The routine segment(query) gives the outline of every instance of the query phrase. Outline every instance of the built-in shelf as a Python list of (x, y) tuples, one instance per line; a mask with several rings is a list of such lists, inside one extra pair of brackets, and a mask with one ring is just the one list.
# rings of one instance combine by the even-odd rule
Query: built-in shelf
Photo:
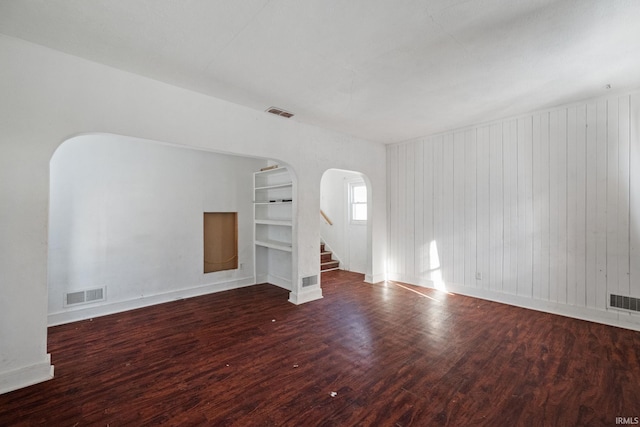
[(292, 244), (288, 242), (283, 242), (272, 240), (256, 240), (255, 243), (258, 246), (274, 249), (287, 252), (292, 252)]
[(256, 283), (268, 282), (292, 291), (293, 277), (293, 255), (294, 251), (293, 238), (293, 212), (295, 207), (293, 193), (293, 183), (290, 172), (286, 167), (282, 167), (254, 173), (254, 191), (253, 195), (254, 213), (254, 240)]
[(291, 220), (279, 219), (255, 219), (255, 223), (258, 224), (267, 225), (288, 226), (292, 226), (292, 222)]
[(291, 187), (292, 185), (292, 183), (284, 183), (280, 184), (270, 185), (266, 186), (256, 187), (255, 190), (267, 190), (283, 188)]
[(291, 199), (290, 201), (277, 201), (273, 202), (267, 201), (254, 201), (253, 203), (257, 205), (269, 205), (288, 204), (292, 204), (292, 203)]

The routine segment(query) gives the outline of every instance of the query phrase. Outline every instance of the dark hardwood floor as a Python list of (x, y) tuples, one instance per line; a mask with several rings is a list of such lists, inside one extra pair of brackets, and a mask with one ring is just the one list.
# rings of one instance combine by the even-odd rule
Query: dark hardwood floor
[(0, 396), (0, 425), (97, 426), (185, 425), (248, 426), (417, 426), (445, 425), (530, 426), (616, 425), (616, 417), (640, 417), (640, 333), (396, 283), (370, 285), (362, 282), (362, 275), (338, 271), (323, 274), (324, 299), (297, 307), (287, 302), (288, 292), (266, 284), (185, 300), (50, 328), (49, 347), (57, 373), (53, 380)]

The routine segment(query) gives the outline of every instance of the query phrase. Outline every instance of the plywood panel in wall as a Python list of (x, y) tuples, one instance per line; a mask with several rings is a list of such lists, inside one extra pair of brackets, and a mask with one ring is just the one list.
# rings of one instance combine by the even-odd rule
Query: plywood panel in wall
[(204, 213), (204, 273), (235, 269), (238, 269), (238, 235), (237, 212), (216, 212), (214, 213)]
[(465, 132), (458, 132), (453, 135), (453, 236), (453, 277), (452, 282), (460, 284), (464, 284), (465, 280)]
[(517, 123), (518, 145), (518, 216), (518, 262), (517, 295), (528, 297), (533, 297), (533, 166), (532, 117), (524, 119), (519, 119)]
[(427, 268), (425, 260), (425, 247), (424, 243), (425, 239), (424, 230), (424, 203), (423, 199), (425, 195), (424, 182), (424, 175), (426, 167), (423, 163), (424, 151), (424, 143), (417, 141), (414, 145), (413, 161), (414, 165), (414, 193), (415, 197), (414, 206), (415, 211), (413, 248), (415, 260), (414, 277), (420, 277)]
[(503, 147), (504, 155), (503, 159), (504, 209), (504, 249), (503, 272), (503, 292), (510, 294), (517, 294), (518, 264), (518, 158), (518, 129), (516, 120), (511, 120), (503, 124)]
[(464, 155), (464, 174), (465, 184), (464, 188), (465, 210), (465, 280), (464, 282), (466, 286), (477, 287), (479, 282), (476, 280), (477, 244), (477, 152), (476, 129), (464, 132), (464, 142), (465, 146)]
[(559, 210), (558, 211), (559, 259), (557, 277), (558, 296), (557, 303), (566, 304), (567, 300), (567, 292), (566, 288), (567, 276), (567, 258), (568, 234), (567, 229), (568, 225), (567, 218), (568, 190), (567, 166), (568, 156), (567, 137), (568, 131), (567, 114), (567, 110), (561, 110), (559, 116), (559, 123), (558, 164), (560, 172), (558, 186), (559, 186), (558, 199)]
[(579, 106), (576, 111), (576, 156), (575, 160), (576, 166), (576, 203), (577, 209), (575, 221), (576, 239), (576, 253), (575, 257), (576, 271), (576, 301), (575, 305), (583, 307), (587, 305), (587, 227), (587, 106)]
[(630, 295), (640, 299), (640, 214), (640, 176), (640, 94), (636, 94), (631, 97), (630, 102), (630, 154), (629, 158), (630, 164), (629, 168), (630, 176), (630, 227), (629, 231), (630, 241)]
[(483, 127), (478, 129), (477, 140), (477, 221), (477, 270), (482, 278), (478, 285), (482, 288), (488, 289), (490, 284), (490, 253), (491, 249), (490, 240), (490, 127)]
[(596, 278), (597, 270), (596, 257), (597, 209), (597, 112), (597, 108), (596, 104), (587, 104), (586, 144), (586, 254), (586, 258), (585, 262), (586, 266), (586, 305), (589, 307), (595, 307), (596, 303), (596, 290), (597, 282)]
[(388, 203), (387, 208), (388, 226), (387, 243), (388, 241), (387, 270), (389, 274), (396, 274), (400, 273), (397, 264), (398, 250), (397, 246), (398, 238), (398, 228), (399, 224), (398, 217), (398, 190), (398, 170), (399, 166), (398, 153), (399, 147), (393, 145), (387, 147), (387, 182), (388, 186), (387, 191)]
[(434, 145), (432, 140), (427, 140), (423, 146), (423, 164), (425, 169), (423, 175), (424, 182), (423, 183), (424, 192), (423, 205), (423, 216), (422, 220), (423, 232), (424, 237), (422, 242), (423, 246), (423, 255), (426, 267), (424, 272), (421, 277), (429, 280), (433, 280), (433, 269), (438, 268), (432, 263), (433, 258), (431, 252), (431, 244), (434, 240), (434, 220), (435, 204), (433, 203), (434, 197), (434, 162), (433, 158), (434, 154)]
[(405, 203), (405, 226), (404, 241), (405, 266), (404, 270), (414, 277), (416, 273), (415, 264), (416, 259), (415, 254), (415, 222), (416, 212), (415, 208), (416, 204), (415, 183), (415, 144), (405, 144), (405, 167), (404, 171), (406, 192)]
[(407, 144), (399, 146), (398, 157), (398, 182), (399, 186), (398, 193), (398, 204), (399, 212), (398, 217), (400, 221), (400, 224), (398, 232), (402, 239), (398, 242), (398, 255), (397, 259), (398, 267), (404, 274), (411, 274), (407, 267), (408, 265), (407, 259), (410, 255), (406, 252), (409, 227), (407, 223), (407, 216), (408, 214), (406, 209), (408, 193), (406, 168), (407, 160)]
[(618, 99), (613, 99), (607, 105), (607, 146), (606, 209), (606, 247), (605, 251), (606, 259), (606, 291), (615, 294), (619, 294), (618, 265), (619, 248), (618, 243), (618, 198), (619, 178), (618, 127)]
[(565, 109), (550, 113), (550, 220), (550, 263), (549, 300), (565, 304), (567, 300), (566, 282), (567, 278), (567, 113)]
[(504, 244), (503, 240), (504, 228), (503, 183), (503, 161), (502, 126), (496, 124), (489, 127), (489, 237), (490, 241), (489, 262), (489, 289), (499, 292), (502, 291), (503, 271), (503, 254)]
[(566, 266), (567, 272), (567, 282), (566, 286), (567, 304), (576, 305), (577, 266), (576, 259), (578, 252), (578, 244), (577, 240), (578, 232), (577, 226), (578, 222), (578, 212), (583, 212), (578, 206), (577, 158), (578, 156), (577, 149), (577, 107), (572, 107), (567, 110), (567, 262)]
[(549, 128), (548, 132), (549, 144), (549, 234), (549, 291), (548, 300), (553, 301), (557, 301), (557, 296), (558, 292), (557, 285), (557, 273), (559, 269), (559, 261), (557, 258), (559, 255), (559, 215), (554, 211), (560, 208), (557, 204), (560, 190), (558, 185), (558, 180), (560, 176), (560, 169), (558, 163), (558, 147), (559, 141), (558, 128), (559, 122), (558, 111), (553, 111), (548, 114), (549, 120)]
[(453, 282), (454, 260), (454, 219), (455, 215), (454, 208), (454, 179), (453, 175), (454, 169), (454, 141), (453, 134), (448, 134), (444, 136), (443, 147), (443, 151), (442, 192), (442, 200), (443, 206), (441, 219), (442, 223), (442, 227), (439, 246), (441, 268), (442, 272), (442, 280), (449, 282)]
[(549, 249), (550, 197), (549, 166), (549, 113), (533, 115), (533, 166), (534, 198), (533, 202), (534, 214), (533, 283), (533, 297), (537, 299), (549, 300), (549, 266), (550, 256)]
[(444, 141), (442, 137), (436, 137), (432, 140), (433, 148), (433, 157), (432, 161), (433, 171), (433, 202), (434, 206), (433, 227), (433, 240), (429, 242), (430, 248), (431, 270), (432, 270), (431, 279), (438, 282), (442, 281), (443, 272), (442, 269), (442, 254), (444, 230), (444, 221), (443, 217), (451, 213), (445, 211), (444, 192), (444, 154), (443, 147)]
[(606, 296), (607, 288), (607, 277), (606, 273), (607, 263), (607, 155), (607, 100), (601, 100), (597, 103), (596, 140), (596, 159), (597, 163), (596, 174), (596, 260), (597, 267), (596, 274), (596, 296), (595, 307), (605, 309), (607, 304)]
[(618, 99), (618, 170), (618, 223), (617, 227), (618, 243), (618, 291), (620, 295), (630, 295), (630, 283), (629, 279), (630, 269), (630, 255), (629, 251), (630, 239), (630, 165), (630, 110), (629, 97), (622, 97)]

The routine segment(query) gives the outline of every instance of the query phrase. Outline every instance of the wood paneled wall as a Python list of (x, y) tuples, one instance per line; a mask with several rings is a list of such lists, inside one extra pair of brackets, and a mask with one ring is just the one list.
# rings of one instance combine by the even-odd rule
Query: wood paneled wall
[[(607, 311), (609, 293), (640, 297), (640, 146), (638, 127), (640, 123), (640, 94), (609, 98), (388, 146), (388, 275), (390, 279), (431, 286), (441, 285), (474, 295), (501, 300), (500, 295), (518, 296), (513, 301), (538, 308), (550, 307), (561, 313), (566, 306), (585, 308), (582, 314), (595, 310)], [(632, 323), (640, 323), (637, 316), (615, 310), (608, 315), (614, 322), (621, 316)]]

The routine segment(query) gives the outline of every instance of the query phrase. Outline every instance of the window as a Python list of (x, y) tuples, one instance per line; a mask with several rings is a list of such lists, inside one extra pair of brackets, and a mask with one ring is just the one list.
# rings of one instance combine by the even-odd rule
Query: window
[(367, 222), (367, 188), (364, 182), (358, 182), (356, 183), (350, 183), (349, 186), (350, 212), (350, 222), (353, 224), (359, 224)]

